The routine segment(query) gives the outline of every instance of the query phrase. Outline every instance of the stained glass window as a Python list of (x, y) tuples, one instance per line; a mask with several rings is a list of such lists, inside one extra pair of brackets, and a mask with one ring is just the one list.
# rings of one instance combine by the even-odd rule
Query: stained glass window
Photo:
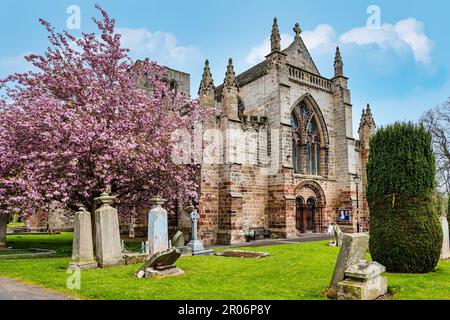
[[(321, 175), (321, 150), (319, 130), (315, 118), (314, 114), (308, 107), (305, 102), (301, 102), (294, 110), (291, 116), (292, 136), (293, 142), (292, 147), (294, 172), (300, 175), (303, 171), (307, 175)], [(302, 150), (304, 150), (304, 161), (302, 161)], [(301, 168), (303, 164), (305, 167)]]

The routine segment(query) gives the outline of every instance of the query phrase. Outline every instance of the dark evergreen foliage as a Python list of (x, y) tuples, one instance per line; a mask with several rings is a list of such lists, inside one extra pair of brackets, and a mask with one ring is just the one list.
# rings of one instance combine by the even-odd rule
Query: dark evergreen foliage
[(435, 191), (435, 159), (432, 148), (431, 135), (424, 127), (408, 123), (396, 123), (385, 128), (381, 128), (373, 137), (370, 144), (370, 154), (367, 166), (368, 185), (367, 194), (370, 210), (370, 251), (373, 259), (387, 267), (387, 272), (410, 273), (426, 273), (432, 271), (436, 266), (439, 260), (443, 236), (433, 198)]

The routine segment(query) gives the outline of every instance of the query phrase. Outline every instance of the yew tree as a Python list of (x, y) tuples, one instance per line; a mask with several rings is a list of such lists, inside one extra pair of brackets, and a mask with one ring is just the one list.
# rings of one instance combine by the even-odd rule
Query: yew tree
[(56, 201), (69, 209), (77, 209), (81, 203), (87, 208), (93, 208), (95, 198), (105, 191), (117, 196), (116, 205), (121, 209), (131, 211), (150, 207), (150, 198), (159, 194), (170, 202), (195, 200), (197, 187), (195, 179), (195, 165), (175, 163), (172, 159), (174, 144), (172, 133), (178, 130), (190, 130), (201, 115), (197, 101), (188, 100), (180, 94), (168, 88), (164, 80), (165, 69), (148, 60), (136, 64), (129, 56), (128, 50), (121, 47), (121, 36), (114, 31), (115, 21), (101, 8), (97, 7), (102, 16), (100, 20), (92, 18), (98, 28), (98, 33), (84, 33), (78, 38), (65, 31), (58, 33), (47, 21), (39, 20), (49, 33), (50, 44), (44, 55), (32, 54), (25, 58), (35, 66), (35, 71), (14, 74), (1, 81), (1, 87), (4, 92), (0, 102), (0, 209), (2, 213), (17, 212), (26, 215), (34, 214), (38, 209)]

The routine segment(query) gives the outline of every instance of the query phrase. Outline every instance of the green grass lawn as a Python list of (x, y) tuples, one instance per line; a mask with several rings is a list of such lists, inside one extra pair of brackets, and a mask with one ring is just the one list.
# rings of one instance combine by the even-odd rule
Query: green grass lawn
[[(8, 245), (17, 248), (35, 248), (52, 249), (57, 251), (56, 257), (18, 260), (0, 260), (0, 275), (27, 283), (36, 284), (49, 289), (69, 295), (89, 299), (177, 299), (184, 300), (259, 299), (314, 300), (327, 299), (322, 293), (328, 287), (338, 252), (337, 248), (328, 247), (326, 242), (292, 244), (259, 248), (245, 248), (252, 250), (269, 252), (271, 256), (261, 259), (249, 259), (206, 256), (182, 257), (176, 265), (185, 271), (186, 275), (173, 278), (159, 279), (136, 279), (133, 275), (140, 265), (135, 265), (111, 268), (82, 271), (81, 278), (81, 291), (72, 291), (66, 288), (66, 281), (70, 275), (65, 271), (70, 260), (72, 236), (69, 232), (60, 235), (44, 236), (8, 236)], [(436, 272), (424, 275), (387, 274), (389, 286), (396, 293), (393, 299), (450, 299), (450, 262), (440, 262)]]

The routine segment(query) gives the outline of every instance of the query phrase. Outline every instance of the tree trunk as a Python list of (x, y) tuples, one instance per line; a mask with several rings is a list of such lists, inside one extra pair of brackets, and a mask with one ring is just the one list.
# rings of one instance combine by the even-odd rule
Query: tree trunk
[(2, 213), (0, 213), (0, 249), (6, 247), (6, 236), (8, 220), (8, 214)]

